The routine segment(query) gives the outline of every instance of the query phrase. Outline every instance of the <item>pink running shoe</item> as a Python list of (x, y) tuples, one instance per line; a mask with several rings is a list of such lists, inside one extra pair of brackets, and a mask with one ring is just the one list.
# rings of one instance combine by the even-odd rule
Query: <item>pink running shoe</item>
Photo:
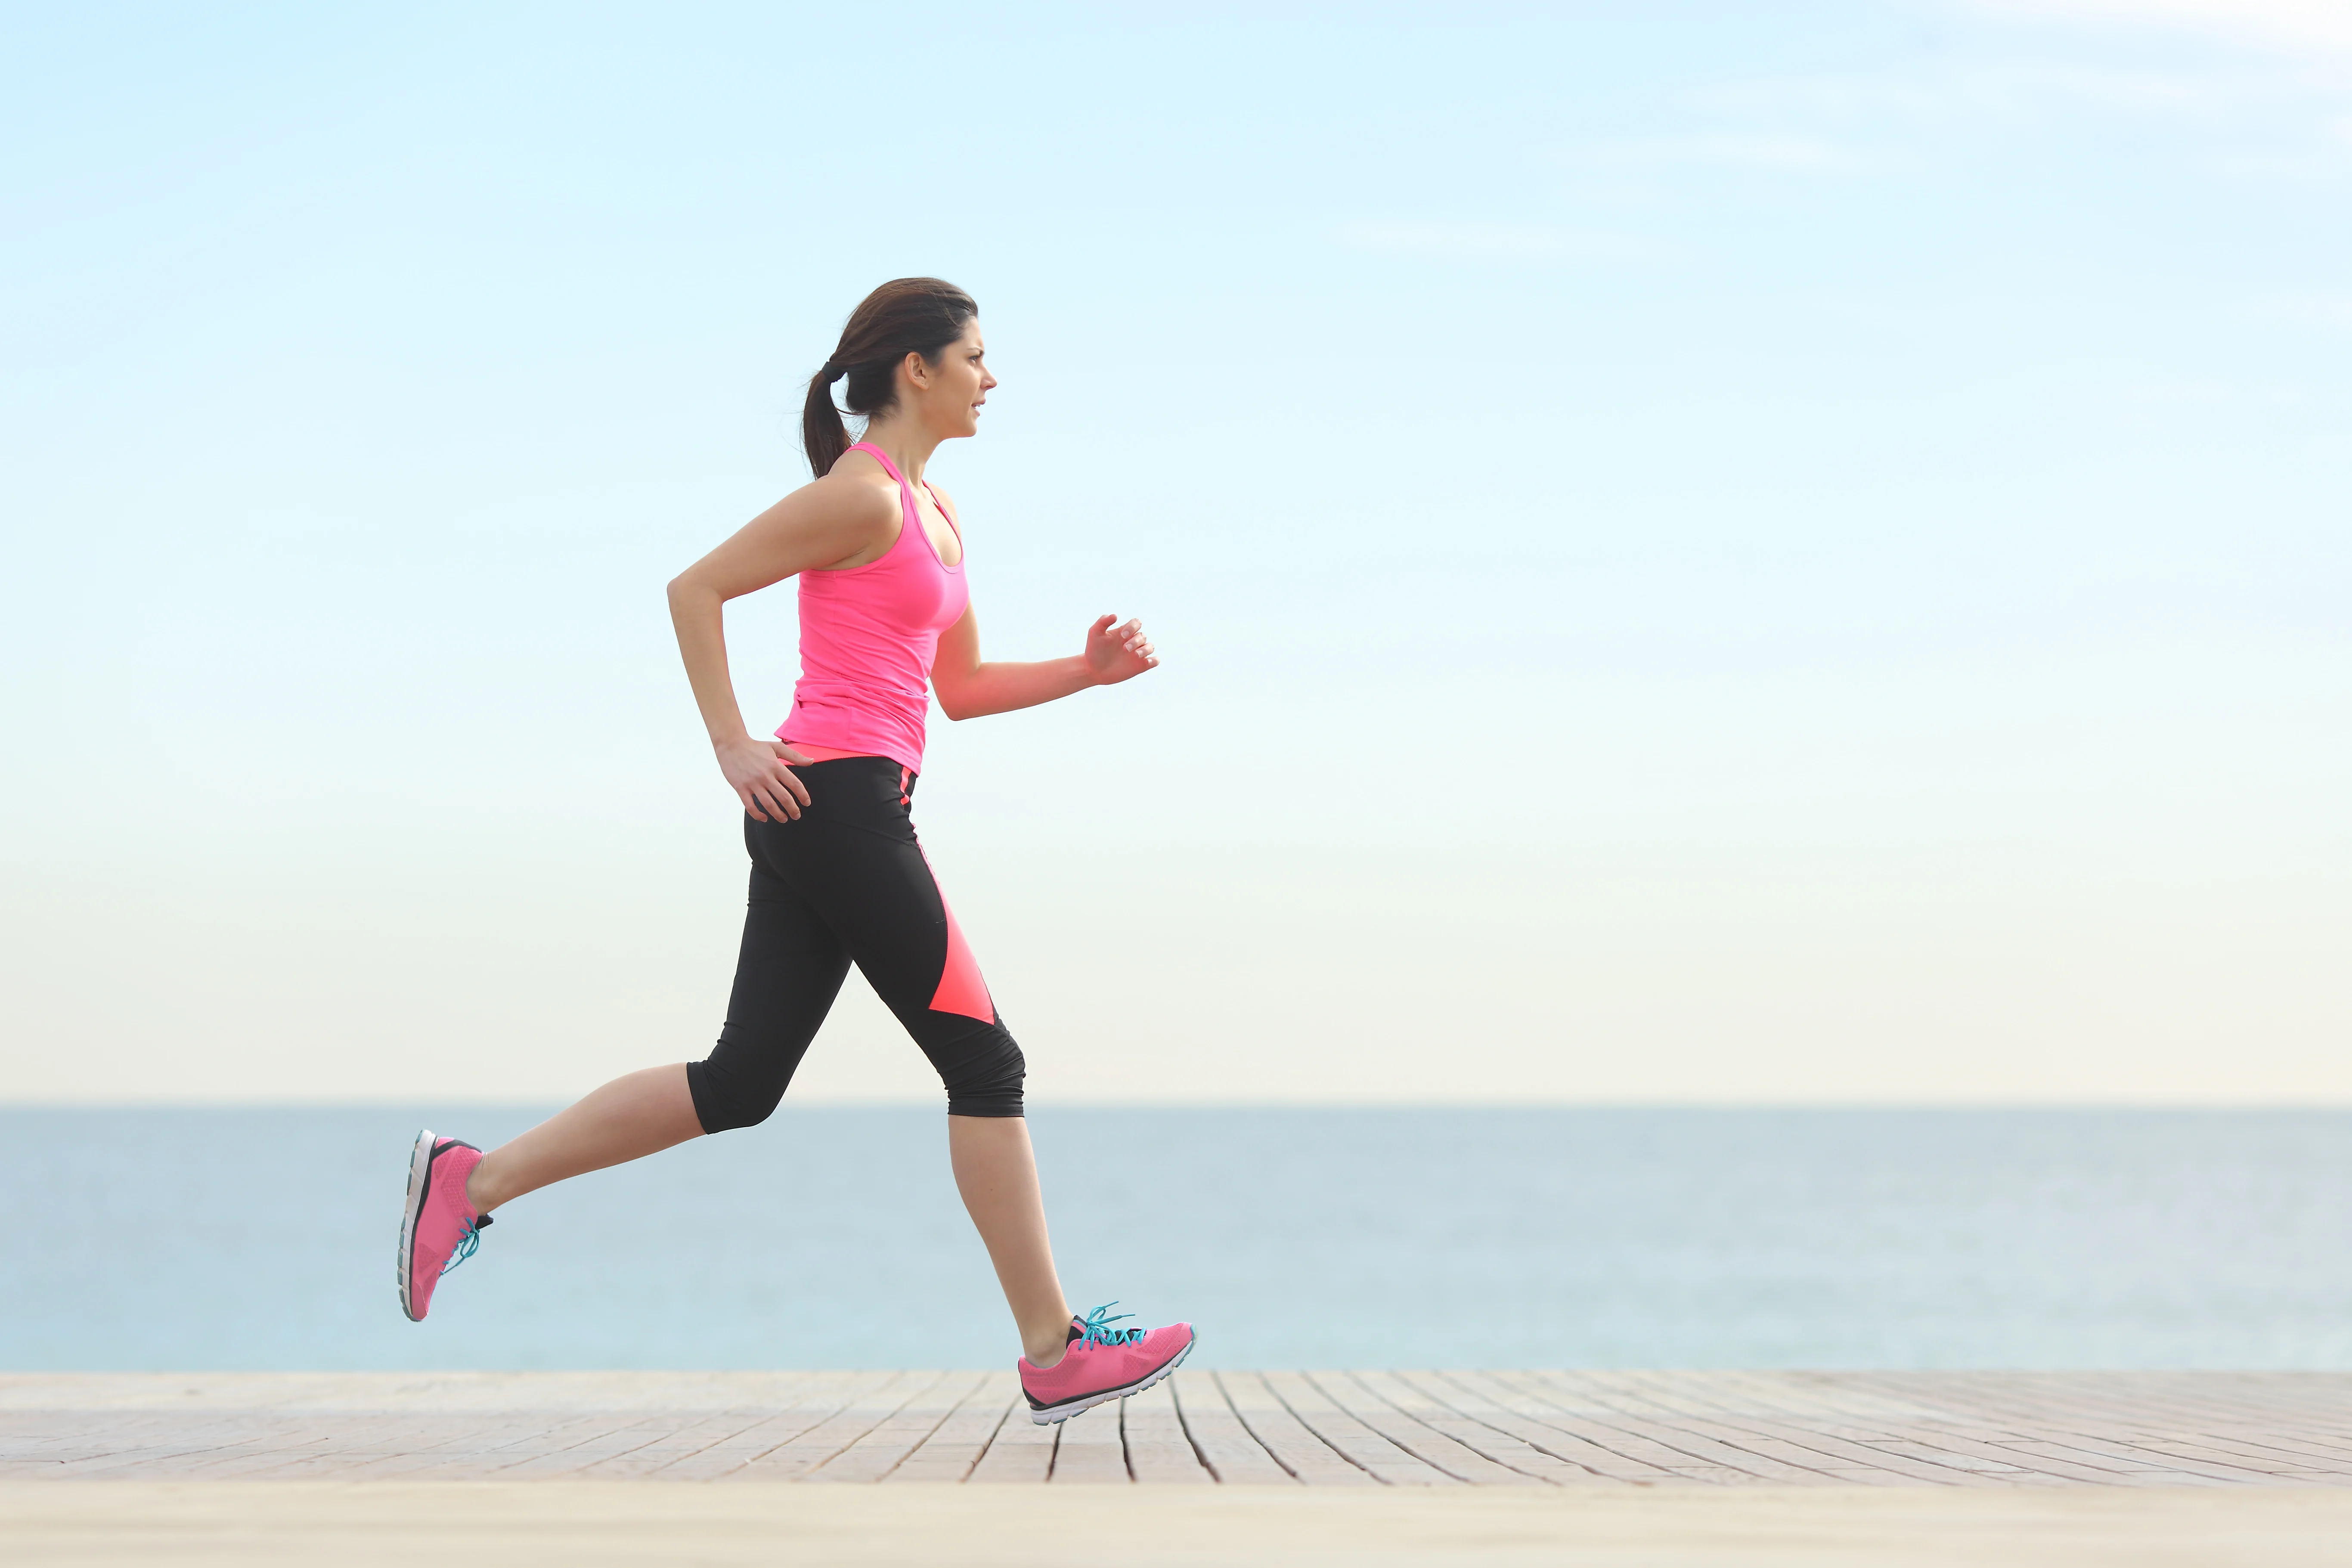
[(492, 1223), (489, 1215), (475, 1215), (466, 1194), (467, 1180), (483, 1155), (478, 1148), (453, 1139), (438, 1138), (428, 1130), (420, 1131), (414, 1147), (397, 1256), (397, 1280), (402, 1309), (412, 1322), (424, 1321), (439, 1277), (475, 1254), (480, 1229)]
[(1058, 1423), (1090, 1407), (1148, 1389), (1172, 1372), (1191, 1351), (1196, 1337), (1190, 1324), (1181, 1323), (1150, 1331), (1108, 1327), (1129, 1315), (1107, 1316), (1112, 1302), (1097, 1308), (1084, 1318), (1073, 1318), (1065, 1356), (1051, 1369), (1038, 1369), (1024, 1357), (1016, 1363), (1033, 1422), (1041, 1425)]

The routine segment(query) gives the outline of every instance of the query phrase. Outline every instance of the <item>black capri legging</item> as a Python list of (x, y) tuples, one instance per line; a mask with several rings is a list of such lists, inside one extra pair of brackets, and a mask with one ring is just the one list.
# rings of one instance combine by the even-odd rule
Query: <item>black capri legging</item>
[(1021, 1051), (1004, 1026), (923, 854), (909, 816), (914, 774), (886, 757), (852, 757), (817, 763), (797, 769), (813, 798), (798, 820), (744, 821), (752, 868), (742, 942), (724, 1029), (709, 1058), (687, 1066), (696, 1115), (706, 1133), (758, 1124), (772, 1113), (824, 1018), (853, 961), (930, 1060), (945, 1084), (950, 1115), (1021, 1116), (1024, 1064)]

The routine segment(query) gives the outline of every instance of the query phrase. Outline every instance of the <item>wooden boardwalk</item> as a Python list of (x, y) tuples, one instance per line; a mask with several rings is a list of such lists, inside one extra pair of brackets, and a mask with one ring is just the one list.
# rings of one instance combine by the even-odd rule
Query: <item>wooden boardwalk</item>
[(0, 1479), (762, 1482), (1364, 1489), (1848, 1487), (2042, 1488), (2352, 1488), (2352, 1373), (1184, 1372), (1152, 1391), (1050, 1428), (1031, 1424), (1009, 1372), (898, 1371), (733, 1373), (0, 1374)]

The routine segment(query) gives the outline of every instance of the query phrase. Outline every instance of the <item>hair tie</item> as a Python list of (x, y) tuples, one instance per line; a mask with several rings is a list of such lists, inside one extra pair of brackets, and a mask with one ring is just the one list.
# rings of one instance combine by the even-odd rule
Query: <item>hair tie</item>
[(833, 359), (828, 359), (824, 365), (821, 374), (827, 384), (842, 378), (851, 367)]

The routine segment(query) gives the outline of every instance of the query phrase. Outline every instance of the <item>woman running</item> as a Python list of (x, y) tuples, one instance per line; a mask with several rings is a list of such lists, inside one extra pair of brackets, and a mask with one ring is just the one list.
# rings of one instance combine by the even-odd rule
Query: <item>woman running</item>
[[(859, 305), (806, 394), (803, 437), (814, 476), (669, 584), (668, 600), (686, 668), (722, 773), (742, 804), (751, 867), (746, 921), (725, 1026), (709, 1058), (626, 1075), (492, 1152), (424, 1131), (413, 1151), (398, 1254), (400, 1303), (412, 1321), (425, 1319), (439, 1276), (473, 1254), (494, 1209), (530, 1191), (710, 1133), (758, 1124), (773, 1110), (854, 962), (930, 1060), (946, 1085), (950, 1164), (964, 1204), (986, 1247), (1024, 1342), (1018, 1370), (1034, 1420), (1047, 1424), (1158, 1383), (1190, 1352), (1191, 1325), (1116, 1330), (1107, 1307), (1075, 1318), (1058, 1284), (1023, 1105), (1024, 1065), (923, 855), (908, 810), (922, 763), (929, 687), (952, 720), (1026, 708), (1143, 674), (1159, 662), (1139, 623), (1104, 616), (1089, 628), (1080, 656), (1034, 663), (983, 662), (963, 571), (964, 547), (953, 502), (923, 477), (940, 442), (974, 434), (992, 376), (972, 299), (940, 279), (887, 282)], [(772, 742), (747, 733), (729, 672), (722, 605), (798, 574), (802, 669), (790, 714)], [(831, 390), (845, 376), (847, 409), (867, 422), (853, 446)]]

